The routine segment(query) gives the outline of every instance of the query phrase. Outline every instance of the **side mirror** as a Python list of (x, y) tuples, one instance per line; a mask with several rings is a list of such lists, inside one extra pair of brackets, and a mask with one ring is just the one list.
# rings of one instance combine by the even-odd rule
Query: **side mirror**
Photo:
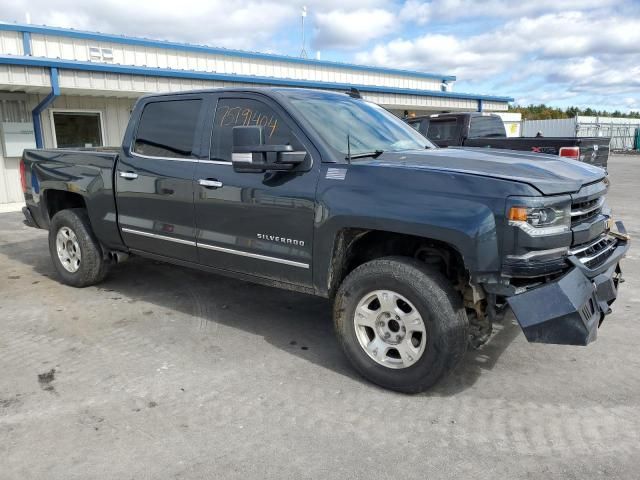
[(294, 151), (292, 145), (264, 145), (264, 128), (260, 126), (237, 126), (232, 128), (232, 165), (237, 172), (292, 171), (298, 165), (304, 162), (307, 155), (307, 151)]

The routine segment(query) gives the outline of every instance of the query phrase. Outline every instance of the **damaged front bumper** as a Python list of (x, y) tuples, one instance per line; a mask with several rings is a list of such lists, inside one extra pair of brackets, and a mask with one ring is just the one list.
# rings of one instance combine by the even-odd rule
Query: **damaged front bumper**
[(507, 301), (529, 342), (572, 345), (586, 345), (595, 340), (598, 328), (605, 316), (611, 312), (610, 305), (615, 301), (621, 277), (620, 260), (628, 252), (629, 244), (623, 224), (617, 221), (618, 232), (615, 247), (603, 263), (595, 268), (589, 268), (574, 256), (568, 258), (572, 265), (571, 269), (557, 280), (507, 298)]

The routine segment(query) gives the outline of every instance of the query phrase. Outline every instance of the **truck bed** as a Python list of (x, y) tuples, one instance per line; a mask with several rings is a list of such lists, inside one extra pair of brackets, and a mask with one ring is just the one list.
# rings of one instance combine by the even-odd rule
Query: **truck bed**
[(472, 138), (464, 140), (464, 146), (483, 147), (506, 149), (559, 155), (561, 147), (576, 146), (580, 147), (580, 161), (604, 168), (606, 169), (609, 152), (609, 138), (591, 137), (580, 138), (564, 137), (537, 137), (531, 138), (519, 137), (509, 137), (507, 138)]
[(65, 191), (77, 194), (82, 197), (91, 218), (96, 220), (92, 226), (96, 234), (108, 246), (112, 248), (122, 247), (122, 241), (118, 230), (114, 189), (114, 170), (119, 154), (119, 149), (111, 147), (100, 147), (98, 148), (68, 149), (28, 149), (24, 151), (23, 160), (27, 174), (26, 180), (29, 187), (25, 193), (26, 204), (37, 225), (43, 228), (48, 228), (49, 216), (45, 205), (51, 205), (56, 199), (43, 199), (39, 192), (53, 191)]

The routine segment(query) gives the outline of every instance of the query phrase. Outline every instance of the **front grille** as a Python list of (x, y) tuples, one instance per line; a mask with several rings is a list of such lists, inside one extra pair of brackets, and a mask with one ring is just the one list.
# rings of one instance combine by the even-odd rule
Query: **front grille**
[(579, 224), (590, 220), (598, 216), (602, 211), (605, 199), (604, 195), (591, 200), (574, 202), (571, 207), (571, 225), (575, 226)]
[(586, 244), (575, 246), (569, 251), (569, 255), (574, 255), (586, 266), (591, 269), (596, 268), (604, 263), (613, 252), (617, 245), (617, 240), (606, 234), (604, 234), (599, 237)]

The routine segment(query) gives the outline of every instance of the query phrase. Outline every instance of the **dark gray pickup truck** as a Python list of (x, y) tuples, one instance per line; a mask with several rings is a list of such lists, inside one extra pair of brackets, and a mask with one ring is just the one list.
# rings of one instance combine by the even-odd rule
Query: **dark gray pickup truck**
[(487, 340), (493, 324), (511, 307), (529, 342), (585, 345), (594, 340), (599, 326), (615, 300), (621, 273), (619, 262), (630, 246), (621, 221), (614, 225), (604, 199), (610, 184), (603, 169), (550, 156), (495, 150), (441, 149), (383, 108), (348, 94), (282, 88), (248, 89), (198, 91), (142, 97), (135, 106), (121, 148), (110, 150), (25, 150), (21, 165), (26, 223), (49, 230), (50, 255), (62, 281), (80, 288), (103, 280), (110, 265), (132, 254), (334, 299), (334, 325), (346, 356), (363, 376), (384, 387), (407, 392), (421, 391), (433, 385), (457, 364), (470, 344), (476, 346)]
[(606, 169), (610, 150), (610, 138), (604, 137), (583, 137), (579, 138), (569, 137), (507, 137), (503, 121), (498, 115), (484, 112), (455, 112), (457, 113), (435, 114), (410, 118), (405, 121), (440, 147), (480, 147), (515, 150), (555, 155), (584, 162), (601, 167)]

